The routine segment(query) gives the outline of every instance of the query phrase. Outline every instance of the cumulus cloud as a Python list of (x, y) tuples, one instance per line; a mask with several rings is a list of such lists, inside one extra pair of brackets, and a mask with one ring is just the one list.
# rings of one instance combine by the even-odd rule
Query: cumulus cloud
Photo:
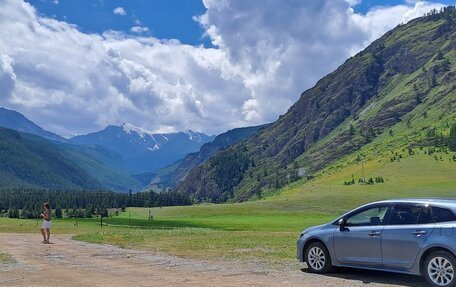
[(149, 28), (142, 26), (133, 26), (130, 30), (131, 32), (138, 33), (144, 33), (149, 31)]
[(353, 6), (351, 7), (361, 4), (362, 0), (347, 0), (347, 2), (351, 5), (349, 6)]
[(360, 1), (311, 0), (307, 1), (282, 1), (266, 0), (260, 5), (255, 1), (231, 1), (203, 0), (208, 11), (197, 19), (205, 29), (213, 44), (226, 52), (232, 70), (243, 80), (245, 88), (249, 90), (250, 99), (246, 99), (242, 107), (245, 117), (262, 121), (271, 121), (275, 119), (278, 111), (283, 112), (296, 101), (303, 90), (312, 86), (317, 80), (337, 67), (347, 58), (359, 51), (384, 33), (398, 24), (422, 15), (431, 9), (443, 6), (420, 1), (413, 6), (407, 4), (391, 7), (376, 7), (365, 15), (357, 14), (349, 6), (359, 4)]
[(15, 84), (16, 76), (13, 69), (12, 64), (13, 60), (7, 55), (1, 55), (0, 58), (0, 88), (1, 86), (0, 94), (0, 98), (7, 98), (12, 96), (12, 93), (15, 87)]
[(64, 135), (84, 133), (102, 128), (107, 125), (128, 122), (155, 131), (170, 131), (190, 129), (213, 133), (218, 133), (234, 127), (257, 124), (274, 120), (291, 106), (305, 89), (309, 88), (321, 77), (331, 71), (374, 39), (399, 23), (420, 15), (437, 6), (426, 2), (388, 7), (378, 7), (363, 15), (356, 14), (348, 2), (341, 0), (276, 1), (264, 0), (260, 6), (256, 0), (205, 0), (206, 13), (196, 18), (217, 48), (185, 45), (176, 40), (167, 40), (141, 36), (139, 28), (137, 37), (112, 31), (100, 35), (82, 33), (74, 25), (38, 15), (33, 6), (21, 0), (3, 0), (0, 12), (0, 38), (9, 40), (0, 42), (0, 105), (18, 110), (45, 128)]
[(413, 19), (421, 16), (434, 9), (439, 9), (445, 6), (445, 5), (437, 3), (432, 3), (424, 1), (417, 1), (409, 0), (403, 5), (398, 5), (390, 7), (385, 7), (381, 6), (372, 8), (366, 15), (354, 14), (352, 16), (353, 21), (369, 35), (365, 42), (362, 46), (364, 46), (368, 43), (378, 38), (387, 31), (393, 28), (400, 23), (405, 23)]
[(124, 8), (122, 7), (118, 7), (114, 9), (113, 12), (114, 14), (123, 16), (127, 15), (127, 14)]

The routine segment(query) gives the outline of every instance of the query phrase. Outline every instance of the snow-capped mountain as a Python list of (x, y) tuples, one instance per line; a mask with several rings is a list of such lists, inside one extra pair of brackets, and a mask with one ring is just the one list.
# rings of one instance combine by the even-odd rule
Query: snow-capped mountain
[(110, 150), (114, 151), (121, 155), (125, 160), (131, 173), (135, 173), (150, 172), (166, 166), (182, 158), (189, 153), (198, 151), (203, 144), (211, 141), (213, 137), (200, 133), (189, 130), (183, 132), (160, 134), (162, 133), (154, 133), (148, 130), (129, 123), (125, 123), (120, 126), (109, 126), (103, 130), (85, 135), (76, 136), (68, 140), (72, 143), (81, 145), (98, 145)]

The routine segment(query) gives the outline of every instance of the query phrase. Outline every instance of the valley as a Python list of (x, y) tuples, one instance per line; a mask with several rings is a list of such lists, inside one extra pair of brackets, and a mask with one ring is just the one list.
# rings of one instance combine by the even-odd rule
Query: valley
[[(84, 243), (73, 243), (59, 234), (73, 234), (76, 240), (104, 245), (103, 250), (113, 248), (107, 246), (113, 245), (122, 249), (110, 250), (109, 254), (130, 254), (128, 265), (122, 257), (109, 264), (126, 264), (131, 267), (140, 264), (135, 254), (148, 251), (153, 260), (173, 262), (170, 268), (180, 274), (177, 278), (192, 280), (192, 266), (209, 269), (208, 279), (226, 278), (224, 274), (237, 266), (244, 271), (240, 274), (236, 271), (232, 281), (223, 281), (229, 286), (236, 286), (238, 279), (255, 278), (260, 286), (274, 285), (279, 280), (284, 284), (306, 286), (319, 286), (323, 284), (343, 286), (363, 286), (367, 281), (373, 286), (425, 286), (423, 281), (417, 277), (385, 274), (365, 271), (340, 270), (333, 276), (315, 277), (299, 270), (302, 266), (295, 261), (295, 242), (300, 231), (307, 227), (328, 222), (348, 210), (364, 203), (388, 198), (409, 197), (456, 196), (456, 173), (455, 162), (449, 160), (455, 153), (437, 153), (437, 159), (417, 150), (413, 156), (403, 156), (400, 161), (391, 162), (389, 158), (367, 161), (364, 165), (365, 177), (383, 176), (385, 183), (343, 185), (347, 178), (362, 176), (362, 166), (357, 164), (332, 169), (309, 181), (297, 182), (262, 200), (228, 204), (202, 204), (184, 207), (140, 208), (130, 208), (116, 216), (111, 209), (112, 217), (104, 218), (102, 229), (99, 218), (85, 219), (55, 219), (53, 230), (56, 234), (55, 244), (47, 251), (43, 251), (51, 261), (56, 256), (65, 262), (61, 268), (70, 268), (72, 261), (65, 261), (65, 251), (57, 251), (69, 244), (75, 248), (81, 244), (86, 247), (83, 255), (77, 257), (79, 267), (91, 254), (100, 254), (100, 249), (94, 245), (97, 251), (92, 251), (91, 246)], [(36, 232), (37, 220), (0, 218), (0, 233), (26, 233)], [(30, 240), (40, 240), (38, 235), (11, 235), (25, 240), (22, 248), (35, 245)], [(2, 252), (9, 252), (24, 264), (32, 264), (24, 258), (8, 249), (8, 245), (0, 248)], [(151, 266), (144, 274), (152, 276), (161, 270)], [(130, 278), (126, 272), (122, 278)], [(150, 221), (149, 214), (154, 217)]]
[[(6, 242), (0, 249), (0, 276), (7, 278), (11, 287), (42, 279), (34, 270), (48, 270), (60, 280), (68, 279), (75, 286), (105, 281), (114, 276), (124, 283), (133, 282), (137, 285), (166, 281), (178, 285), (254, 286), (327, 286), (424, 286), (423, 280), (415, 277), (396, 275), (387, 280), (382, 273), (343, 271), (320, 277), (300, 271), (303, 266), (296, 262), (296, 241), (301, 231), (309, 227), (330, 222), (345, 212), (363, 204), (384, 199), (418, 197), (456, 197), (456, 7), (447, 7), (397, 26), (302, 93), (300, 99), (275, 121), (269, 124), (232, 129), (215, 136), (189, 130), (172, 133), (154, 133), (131, 124), (111, 125), (99, 131), (66, 139), (44, 130), (20, 114), (0, 108), (0, 150), (0, 190), (5, 196), (0, 196), (0, 239)], [(25, 219), (24, 212), (41, 208), (40, 189), (51, 200), (67, 204), (59, 217), (52, 219), (56, 245), (34, 245), (39, 219)], [(88, 269), (90, 276), (82, 282), (80, 278)], [(10, 270), (18, 271), (22, 277), (9, 274)], [(11, 196), (16, 192), (25, 198)], [(13, 209), (18, 214), (10, 216)]]

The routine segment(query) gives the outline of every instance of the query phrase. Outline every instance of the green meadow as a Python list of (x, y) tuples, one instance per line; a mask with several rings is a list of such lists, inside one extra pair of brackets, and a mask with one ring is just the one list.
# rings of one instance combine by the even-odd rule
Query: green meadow
[[(399, 161), (391, 161), (387, 155), (364, 162), (364, 176), (368, 178), (381, 176), (385, 182), (370, 185), (357, 183), (362, 174), (362, 166), (348, 158), (323, 171), (314, 180), (297, 182), (279, 191), (273, 196), (248, 202), (216, 205), (208, 204), (180, 207), (146, 208), (130, 208), (116, 216), (104, 219), (101, 227), (99, 218), (85, 219), (53, 219), (53, 233), (75, 234), (74, 239), (89, 242), (111, 244), (125, 248), (130, 248), (157, 251), (184, 257), (204, 259), (238, 260), (249, 262), (260, 262), (276, 266), (288, 266), (295, 263), (295, 244), (300, 231), (307, 227), (328, 222), (350, 209), (375, 200), (409, 197), (456, 197), (456, 163), (452, 159), (453, 153), (441, 152), (431, 156), (425, 154), (423, 150), (417, 150), (412, 157), (403, 151), (399, 151), (401, 157)], [(39, 223), (35, 220), (28, 220), (0, 218), (0, 232), (37, 232), (37, 240), (41, 239), (38, 233)], [(351, 185), (343, 184), (353, 177), (356, 183)]]

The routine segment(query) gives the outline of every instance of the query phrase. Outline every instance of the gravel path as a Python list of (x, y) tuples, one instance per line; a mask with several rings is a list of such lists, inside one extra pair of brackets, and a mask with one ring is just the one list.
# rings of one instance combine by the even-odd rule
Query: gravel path
[(336, 273), (324, 276), (313, 275), (300, 270), (276, 271), (254, 265), (247, 265), (239, 263), (227, 262), (201, 261), (181, 258), (151, 252), (123, 249), (107, 245), (89, 244), (72, 240), (70, 235), (57, 235), (52, 238), (52, 244), (46, 245), (40, 243), (41, 235), (0, 233), (0, 252), (8, 253), (15, 259), (17, 263), (6, 265), (0, 265), (0, 286), (63, 286), (67, 287), (98, 286), (268, 286), (345, 287), (368, 286), (372, 287), (401, 286), (425, 286), (422, 279), (412, 276), (396, 275), (387, 273), (362, 271), (347, 269), (341, 269)]

